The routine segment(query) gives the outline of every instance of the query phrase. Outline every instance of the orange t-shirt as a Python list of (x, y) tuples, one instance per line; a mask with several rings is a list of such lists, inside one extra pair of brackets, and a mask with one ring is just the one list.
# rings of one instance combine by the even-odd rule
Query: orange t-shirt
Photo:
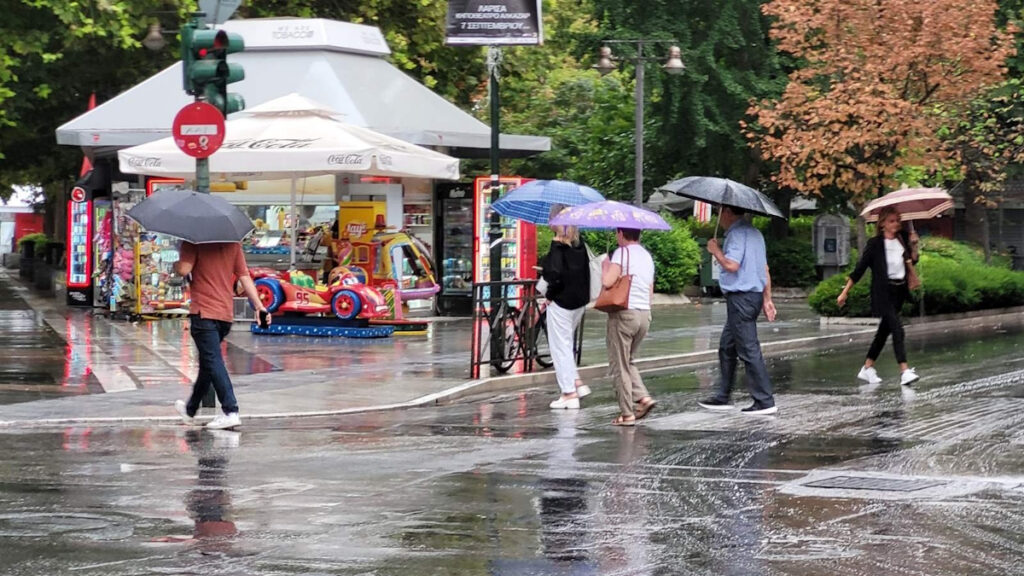
[(192, 280), (190, 286), (191, 301), (190, 314), (197, 314), (202, 318), (233, 322), (233, 314), (234, 280), (249, 275), (240, 243), (224, 243), (194, 244), (183, 242), (180, 251), (180, 261), (192, 264)]

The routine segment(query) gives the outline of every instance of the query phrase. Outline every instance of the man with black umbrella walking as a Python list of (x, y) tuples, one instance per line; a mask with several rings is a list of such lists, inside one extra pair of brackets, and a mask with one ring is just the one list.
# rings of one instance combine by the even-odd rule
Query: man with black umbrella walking
[(761, 351), (757, 333), (756, 321), (762, 310), (769, 321), (774, 321), (777, 312), (771, 297), (771, 281), (766, 259), (766, 250), (763, 235), (744, 218), (745, 209), (722, 205), (719, 224), (726, 230), (723, 247), (719, 247), (717, 239), (710, 239), (706, 247), (722, 268), (719, 279), (721, 289), (725, 295), (727, 306), (727, 319), (721, 335), (719, 350), (720, 379), (713, 396), (699, 402), (700, 406), (713, 410), (727, 410), (735, 407), (729, 402), (739, 359), (745, 364), (748, 387), (754, 403), (741, 411), (749, 415), (768, 415), (777, 413), (772, 387)]
[(183, 242), (180, 252), (180, 258), (174, 265), (175, 272), (183, 277), (191, 274), (190, 332), (199, 354), (199, 371), (189, 401), (176, 400), (175, 408), (185, 423), (193, 425), (195, 415), (210, 386), (214, 387), (223, 412), (205, 426), (212, 429), (230, 429), (240, 425), (237, 403), (222, 354), (221, 343), (230, 331), (233, 320), (233, 288), (236, 277), (263, 323), (270, 324), (270, 316), (260, 299), (248, 271), (240, 243), (232, 242), (195, 244)]

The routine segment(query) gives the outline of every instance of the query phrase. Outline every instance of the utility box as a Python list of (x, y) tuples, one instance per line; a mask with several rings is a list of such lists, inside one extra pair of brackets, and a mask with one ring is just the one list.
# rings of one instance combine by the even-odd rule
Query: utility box
[(712, 257), (706, 248), (707, 243), (707, 239), (699, 238), (697, 241), (700, 248), (702, 257), (699, 269), (699, 280), (702, 293), (706, 295), (714, 295), (720, 293), (720, 288), (718, 282), (721, 270), (721, 268), (717, 260)]
[(850, 240), (849, 222), (846, 218), (832, 214), (824, 214), (817, 217), (814, 222), (812, 234), (817, 266), (821, 268), (824, 279), (830, 277), (849, 264)]

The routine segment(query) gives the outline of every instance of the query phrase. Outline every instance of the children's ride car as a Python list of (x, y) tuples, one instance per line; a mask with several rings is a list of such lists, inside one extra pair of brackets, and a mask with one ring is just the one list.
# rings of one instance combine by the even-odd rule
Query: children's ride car
[(384, 297), (379, 290), (364, 284), (356, 274), (343, 267), (338, 267), (331, 272), (329, 285), (318, 284), (309, 276), (300, 272), (278, 272), (266, 269), (250, 269), (256, 288), (261, 301), (271, 314), (286, 313), (318, 314), (323, 313), (332, 313), (341, 320), (385, 318), (391, 312)]

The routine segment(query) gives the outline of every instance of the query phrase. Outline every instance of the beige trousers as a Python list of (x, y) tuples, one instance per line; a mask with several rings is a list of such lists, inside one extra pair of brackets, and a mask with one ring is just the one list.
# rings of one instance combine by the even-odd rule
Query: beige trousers
[(625, 310), (610, 313), (607, 325), (607, 342), (609, 353), (610, 374), (614, 381), (620, 412), (627, 417), (633, 415), (636, 402), (649, 395), (634, 361), (640, 345), (649, 330), (651, 318), (649, 310)]

